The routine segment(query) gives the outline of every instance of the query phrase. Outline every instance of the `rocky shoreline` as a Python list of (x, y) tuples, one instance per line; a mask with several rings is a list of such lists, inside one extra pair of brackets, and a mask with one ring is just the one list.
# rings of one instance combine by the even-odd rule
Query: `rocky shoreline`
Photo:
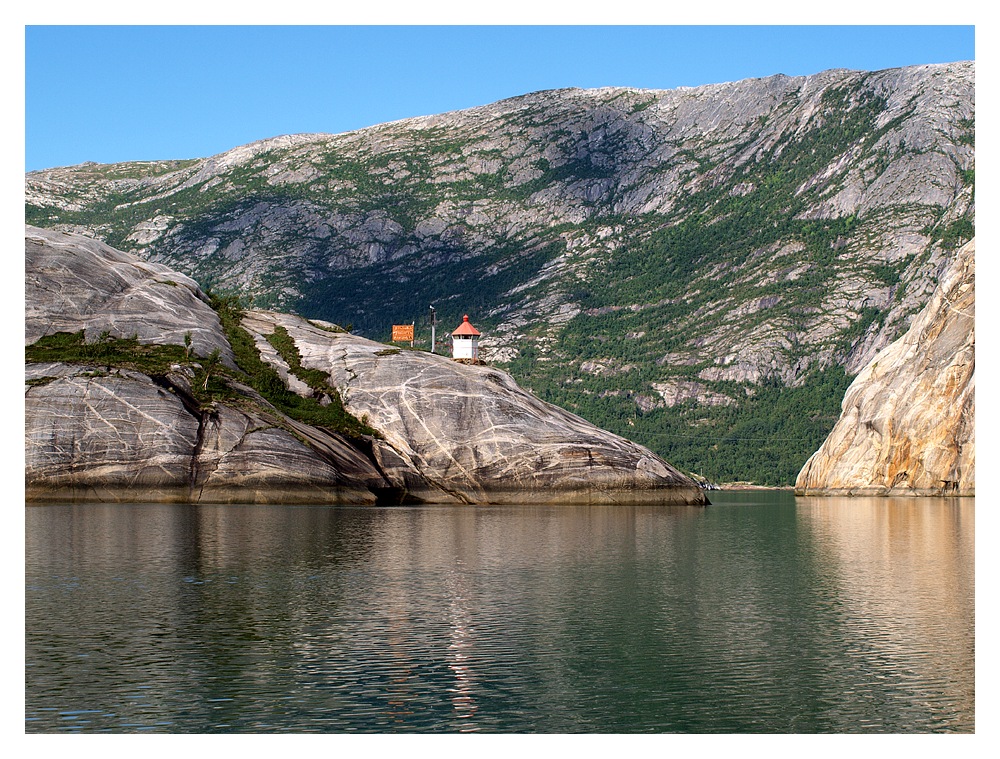
[[(710, 484), (685, 475), (647, 449), (538, 399), (501, 370), (419, 351), (394, 349), (352, 334), (332, 324), (272, 311), (224, 311), (191, 280), (163, 266), (146, 263), (91, 238), (26, 227), (25, 491), (27, 500), (265, 503), (709, 503), (705, 490), (771, 490), (745, 482)], [(876, 356), (848, 389), (840, 421), (800, 473), (793, 492), (800, 495), (975, 495), (975, 243), (962, 247), (928, 304), (904, 337)]]

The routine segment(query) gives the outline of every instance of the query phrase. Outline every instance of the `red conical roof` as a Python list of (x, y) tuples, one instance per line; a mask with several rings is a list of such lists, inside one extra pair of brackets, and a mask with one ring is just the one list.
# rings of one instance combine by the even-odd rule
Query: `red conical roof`
[(474, 336), (479, 336), (482, 334), (472, 326), (469, 320), (468, 314), (463, 317), (463, 322), (451, 335)]

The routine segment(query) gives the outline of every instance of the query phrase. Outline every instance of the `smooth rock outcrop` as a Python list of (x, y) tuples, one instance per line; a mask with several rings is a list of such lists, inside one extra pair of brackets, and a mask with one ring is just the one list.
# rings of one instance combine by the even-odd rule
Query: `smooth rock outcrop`
[(846, 392), (841, 417), (820, 449), (807, 461), (796, 481), (796, 493), (807, 495), (899, 495), (975, 495), (975, 239), (962, 248), (929, 302), (904, 336), (879, 353), (860, 373)]
[[(58, 330), (130, 338), (153, 344), (178, 344), (186, 332), (200, 336), (191, 360), (151, 373), (105, 363), (28, 362), (25, 371), (25, 480), (27, 500), (374, 503), (416, 502), (477, 503), (518, 500), (608, 503), (625, 501), (707, 503), (695, 483), (643, 448), (597, 428), (524, 392), (506, 374), (480, 366), (461, 366), (444, 357), (397, 350), (349, 334), (321, 328), (296, 316), (249, 311), (243, 323), (261, 348), (261, 359), (276, 366), (287, 387), (306, 396), (312, 392), (264, 339), (280, 323), (295, 340), (305, 367), (327, 371), (349, 410), (381, 431), (385, 439), (361, 435), (349, 437), (292, 419), (242, 382), (218, 318), (194, 283), (162, 267), (151, 266), (85, 237), (26, 229), (26, 344)], [(227, 395), (207, 401), (191, 388), (202, 356), (216, 347), (223, 351), (233, 368), (226, 373)]]
[(25, 409), (25, 492), (29, 501), (64, 499), (85, 501), (218, 502), (280, 502), (376, 503), (378, 491), (388, 486), (371, 461), (341, 437), (313, 429), (310, 436), (321, 439), (308, 444), (296, 434), (295, 423), (261, 401), (247, 410), (221, 404), (201, 411), (187, 393), (184, 375), (156, 378), (137, 372), (85, 365), (29, 364), (26, 368)]
[(185, 335), (189, 335), (193, 354), (207, 356), (217, 347), (226, 363), (233, 366), (231, 349), (222, 332), (218, 317), (209, 304), (209, 299), (192, 279), (161, 265), (146, 262), (91, 238), (25, 225), (25, 345), (31, 344), (49, 333), (83, 331), (91, 343), (103, 333), (115, 338), (137, 337), (141, 343), (185, 345)]
[(444, 356), (392, 348), (346, 333), (333, 333), (298, 317), (274, 312), (254, 311), (244, 319), (244, 327), (260, 338), (283, 326), (296, 343), (304, 367), (327, 372), (349, 411), (382, 432), (391, 451), (441, 490), (464, 502), (541, 501), (624, 502), (704, 502), (697, 484), (645, 448), (597, 428), (579, 417), (542, 401), (516, 385), (510, 375), (488, 366), (460, 364)]

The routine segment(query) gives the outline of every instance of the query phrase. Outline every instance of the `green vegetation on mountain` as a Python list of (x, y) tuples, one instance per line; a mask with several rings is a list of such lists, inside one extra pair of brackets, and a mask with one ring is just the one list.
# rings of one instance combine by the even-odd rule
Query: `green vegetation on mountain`
[[(579, 377), (579, 382), (568, 387), (554, 383), (545, 375), (532, 377), (530, 383), (540, 398), (570, 410), (597, 425), (647, 446), (684, 471), (699, 474), (715, 482), (741, 481), (767, 485), (784, 485), (793, 480), (803, 465), (802, 450), (814, 451), (822, 442), (840, 415), (840, 402), (851, 379), (839, 367), (811, 373), (800, 386), (789, 388), (772, 379), (758, 388), (739, 405), (704, 406), (691, 399), (671, 409), (659, 407), (643, 411), (628, 392), (608, 391), (592, 377)], [(709, 383), (711, 389), (737, 398), (744, 391), (737, 383)], [(642, 385), (630, 377), (632, 386)], [(517, 366), (511, 370), (520, 377)]]
[(846, 383), (876, 351), (900, 335), (927, 297), (948, 258), (975, 233), (974, 64), (958, 63), (868, 73), (841, 71), (670, 91), (614, 89), (541, 92), (454, 114), (398, 122), (344, 135), (302, 135), (257, 143), (204, 161), (104, 167), (92, 165), (32, 174), (27, 177), (26, 218), (36, 225), (89, 230), (111, 244), (181, 270), (216, 292), (232, 294), (253, 306), (292, 311), (387, 342), (392, 323), (417, 323), (417, 347), (429, 347), (429, 305), (436, 308), (441, 339), (467, 314), (484, 334), (483, 355), (540, 395), (605, 428), (648, 445), (667, 460), (712, 479), (787, 485), (832, 425)]

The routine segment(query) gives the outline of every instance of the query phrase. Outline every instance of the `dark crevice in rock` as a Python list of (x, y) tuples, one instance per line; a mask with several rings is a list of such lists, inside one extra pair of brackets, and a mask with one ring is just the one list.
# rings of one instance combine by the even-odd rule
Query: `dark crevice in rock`
[(192, 451), (189, 479), (189, 486), (194, 498), (195, 492), (211, 473), (202, 471), (201, 462), (201, 454), (204, 448), (207, 427), (209, 422), (213, 417), (217, 418), (217, 413), (210, 410), (203, 409), (198, 400), (194, 397), (186, 383), (172, 380), (169, 376), (161, 375), (151, 375), (151, 380), (156, 384), (176, 396), (181, 402), (185, 410), (197, 420), (198, 424), (195, 444)]
[(407, 499), (408, 493), (405, 487), (394, 486), (390, 484), (390, 479), (385, 472), (374, 454), (373, 445), (371, 440), (356, 441), (357, 448), (370, 462), (385, 482), (386, 486), (369, 486), (369, 490), (376, 496), (376, 505), (382, 505), (420, 502), (420, 499)]
[(397, 505), (422, 503), (426, 502), (409, 491), (405, 486), (393, 485), (390, 477), (384, 470), (374, 452), (374, 441), (370, 438), (363, 438), (352, 441), (356, 449), (367, 458), (382, 478), (386, 485), (380, 486), (369, 484), (368, 488), (376, 497), (376, 505)]
[[(210, 422), (218, 418), (217, 413), (204, 410), (197, 416), (199, 424), (197, 432), (196, 443), (192, 455), (190, 482), (190, 487), (193, 495), (198, 491), (202, 490), (205, 482), (217, 467), (218, 461), (211, 467), (211, 471), (205, 470), (202, 465), (202, 453), (204, 449), (207, 428)], [(199, 498), (202, 493), (198, 492)]]

